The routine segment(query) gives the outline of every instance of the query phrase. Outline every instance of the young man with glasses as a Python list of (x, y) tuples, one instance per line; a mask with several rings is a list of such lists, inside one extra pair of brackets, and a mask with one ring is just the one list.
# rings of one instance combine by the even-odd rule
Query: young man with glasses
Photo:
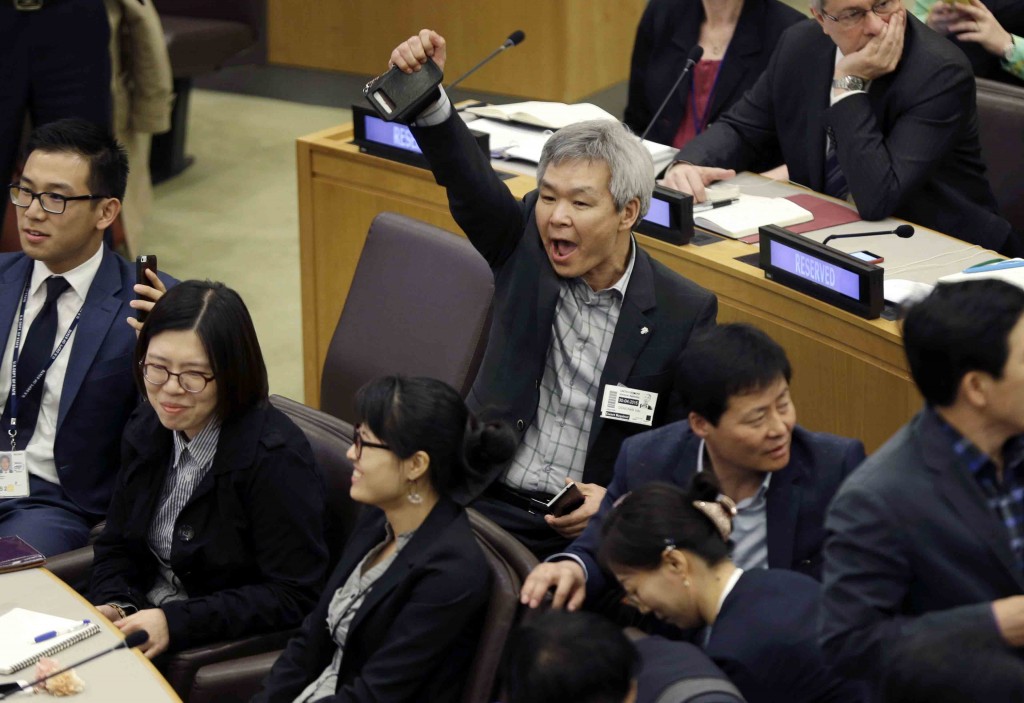
[(981, 156), (973, 74), (964, 53), (906, 13), (900, 0), (811, 0), (814, 21), (794, 25), (782, 36), (766, 71), (746, 95), (705, 132), (682, 148), (665, 176), (665, 184), (705, 200), (704, 187), (773, 154), (786, 163), (790, 180), (835, 197), (852, 200), (865, 220), (899, 217), (1011, 256), (1024, 253), (1024, 246), (1008, 222), (998, 215)]
[[(62, 120), (39, 127), (30, 137), (25, 165), (20, 179), (8, 187), (8, 197), (16, 210), (22, 253), (0, 254), (0, 339), (6, 340), (0, 368), (0, 450), (24, 469), (19, 481), (0, 486), (0, 535), (18, 535), (48, 556), (85, 545), (91, 527), (104, 518), (119, 465), (120, 440), (123, 426), (138, 403), (130, 362), (136, 334), (124, 321), (133, 313), (135, 266), (105, 247), (102, 234), (118, 215), (127, 177), (127, 159), (121, 146), (104, 130), (83, 120)], [(163, 277), (164, 287), (173, 280)]]

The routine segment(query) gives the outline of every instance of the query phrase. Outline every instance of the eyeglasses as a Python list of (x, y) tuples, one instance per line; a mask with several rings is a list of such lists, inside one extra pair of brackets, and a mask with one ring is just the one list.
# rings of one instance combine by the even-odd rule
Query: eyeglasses
[(16, 206), (22, 208), (27, 208), (31, 206), (33, 200), (38, 199), (43, 210), (51, 214), (64, 214), (68, 201), (93, 200), (103, 199), (113, 196), (101, 195), (93, 195), (67, 196), (51, 192), (43, 192), (37, 193), (16, 184), (10, 184), (9, 189), (11, 202)]
[[(821, 14), (825, 17), (833, 21), (846, 28), (851, 28), (859, 24), (867, 14), (869, 10), (857, 8), (842, 11), (838, 16), (834, 16), (827, 13), (822, 9)], [(882, 0), (871, 7), (870, 11), (880, 17), (886, 17), (898, 11), (902, 5), (901, 0)]]
[(363, 448), (377, 448), (390, 450), (389, 446), (385, 444), (371, 442), (364, 440), (361, 434), (361, 429), (363, 425), (360, 423), (355, 426), (354, 431), (353, 445), (355, 450), (355, 459), (357, 460), (361, 459)]
[(179, 386), (185, 391), (193, 394), (202, 392), (207, 386), (209, 382), (214, 380), (215, 376), (208, 376), (195, 371), (190, 371), (175, 373), (160, 365), (142, 363), (141, 365), (143, 375), (146, 381), (156, 386), (164, 386), (172, 376), (177, 378)]

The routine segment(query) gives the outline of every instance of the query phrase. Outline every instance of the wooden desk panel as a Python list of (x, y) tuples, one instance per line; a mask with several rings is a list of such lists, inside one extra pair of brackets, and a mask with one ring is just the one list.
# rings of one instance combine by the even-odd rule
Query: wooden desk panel
[[(802, 426), (863, 439), (869, 451), (878, 447), (920, 407), (921, 400), (909, 377), (897, 324), (883, 320), (868, 321), (766, 280), (760, 270), (734, 259), (756, 250), (740, 242), (725, 241), (702, 247), (678, 247), (640, 235), (637, 240), (659, 261), (718, 294), (720, 322), (743, 321), (758, 325), (784, 346), (794, 367), (793, 393)], [(318, 407), (320, 374), (329, 341), (341, 312), (371, 220), (382, 210), (396, 211), (460, 233), (449, 212), (446, 195), (425, 170), (366, 155), (350, 144), (351, 126), (341, 126), (299, 139), (298, 148), (306, 404)], [(518, 175), (505, 183), (518, 198), (533, 188), (534, 179)]]
[(403, 0), (350, 0), (341, 3), (322, 0), (268, 0), (268, 50), (271, 63), (375, 75), (385, 70), (389, 51), (404, 38), (426, 26), (443, 34), (452, 50), (446, 72), (451, 81), (498, 47), (510, 33), (520, 28), (528, 35), (524, 44), (501, 57), (462, 84), (467, 88), (509, 95), (523, 95), (534, 99), (573, 102), (628, 78), (633, 38), (647, 0), (532, 0), (526, 3), (487, 3), (452, 0), (431, 3)]

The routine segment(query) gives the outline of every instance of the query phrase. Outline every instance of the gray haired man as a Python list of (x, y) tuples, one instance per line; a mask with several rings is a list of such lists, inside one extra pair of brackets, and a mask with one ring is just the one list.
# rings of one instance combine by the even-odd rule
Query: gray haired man
[[(560, 130), (546, 143), (537, 171), (538, 188), (519, 202), (493, 171), (444, 93), (417, 118), (412, 129), (438, 183), (447, 189), (451, 213), (495, 273), (494, 313), (485, 354), (467, 403), (483, 419), (505, 421), (517, 430), (521, 443), (511, 463), (474, 482), (474, 506), (517, 536), (541, 557), (559, 550), (582, 531), (602, 500), (622, 440), (633, 434), (684, 416), (673, 387), (675, 363), (694, 330), (714, 323), (718, 303), (712, 294), (657, 263), (637, 246), (630, 231), (648, 209), (654, 185), (654, 169), (649, 153), (628, 129), (613, 121), (587, 121)], [(389, 62), (408, 73), (419, 69), (429, 56), (443, 69), (446, 57), (445, 40), (426, 28), (393, 50)], [(585, 498), (581, 506), (561, 518), (546, 514), (543, 505), (572, 480)], [(622, 417), (602, 410), (607, 402), (650, 393), (653, 409)]]

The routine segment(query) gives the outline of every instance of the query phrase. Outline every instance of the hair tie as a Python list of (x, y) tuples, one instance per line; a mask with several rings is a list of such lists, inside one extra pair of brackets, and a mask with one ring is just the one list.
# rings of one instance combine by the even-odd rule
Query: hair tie
[(701, 500), (693, 501), (693, 506), (708, 518), (715, 527), (724, 541), (728, 541), (730, 535), (732, 531), (732, 521), (737, 512), (735, 501), (721, 493), (715, 501), (705, 501)]

